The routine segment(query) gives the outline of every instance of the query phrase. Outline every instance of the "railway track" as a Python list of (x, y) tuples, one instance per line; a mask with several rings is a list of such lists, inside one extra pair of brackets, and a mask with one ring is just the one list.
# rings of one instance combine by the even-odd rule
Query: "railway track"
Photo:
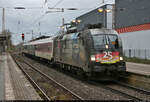
[[(41, 97), (45, 100), (56, 100), (54, 99), (59, 100), (59, 99), (62, 100), (84, 100), (84, 99), (73, 92), (62, 85), (54, 80), (54, 79), (49, 76), (48, 76), (44, 73), (39, 70), (24, 60), (19, 58), (18, 56), (16, 59), (16, 56), (12, 56), (15, 61), (22, 71), (27, 77), (33, 85), (39, 92)], [(47, 91), (43, 91), (46, 90), (46, 89), (43, 90), (38, 84), (35, 80), (34, 82), (33, 76), (31, 76), (27, 73), (33, 71), (35, 72), (33, 73), (38, 73), (39, 76), (40, 74), (40, 76), (45, 79), (41, 79), (44, 80), (45, 80), (49, 83), (46, 85), (52, 85), (50, 86), (52, 89), (58, 88), (55, 91), (53, 90), (53, 93), (51, 93), (51, 95), (47, 95)], [(28, 67), (26, 66), (30, 67), (30, 70), (27, 72), (28, 71), (24, 69), (26, 68), (22, 68), (25, 66)], [(52, 95), (54, 93), (56, 94), (54, 95)]]
[(114, 82), (107, 84), (109, 83), (102, 84), (98, 82), (92, 82), (94, 81), (90, 82), (91, 83), (102, 87), (113, 92), (121, 95), (128, 98), (128, 99), (137, 101), (150, 100), (150, 92), (142, 89), (131, 86), (124, 83), (122, 83), (118, 81), (112, 81)]
[(94, 84), (96, 86), (101, 87), (107, 90), (109, 90), (114, 93), (122, 96), (125, 97), (130, 100), (140, 101), (145, 100), (150, 100), (150, 98), (147, 97), (150, 97), (150, 92), (149, 92), (145, 90), (141, 89), (131, 86), (130, 86), (127, 84), (121, 83), (117, 81), (112, 82), (114, 83), (108, 84), (104, 84), (95, 82), (91, 81), (93, 82), (90, 81), (89, 83)]
[(18, 62), (16, 58), (13, 56), (12, 57), (18, 66), (27, 78), (31, 83), (36, 90), (36, 91), (42, 93), (40, 95), (42, 99), (47, 100), (51, 100), (46, 94), (38, 85), (32, 78), (22, 67)]
[(128, 83), (133, 86), (138, 87), (145, 90), (150, 90), (150, 77), (148, 76), (143, 75), (129, 72), (128, 72), (121, 74), (119, 77), (120, 81), (124, 83)]
[(141, 88), (138, 88), (124, 83), (118, 81), (114, 81), (115, 83), (124, 87), (129, 88), (136, 91), (149, 95), (150, 95), (150, 91), (147, 91)]
[(109, 90), (113, 92), (121, 95), (130, 99), (131, 100), (140, 101), (142, 100), (138, 98), (128, 94), (129, 93), (125, 93), (117, 89), (112, 88), (109, 84), (109, 86), (107, 85), (108, 86), (103, 86), (104, 88)]

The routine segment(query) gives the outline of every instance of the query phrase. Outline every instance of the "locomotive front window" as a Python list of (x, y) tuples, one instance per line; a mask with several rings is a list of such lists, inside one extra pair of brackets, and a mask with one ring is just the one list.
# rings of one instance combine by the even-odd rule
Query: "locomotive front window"
[(117, 35), (109, 34), (111, 35), (107, 35), (106, 39), (107, 37), (107, 40), (108, 43), (107, 44), (111, 45), (115, 48), (117, 49), (119, 47), (118, 44), (118, 36)]
[(103, 45), (107, 45), (105, 44), (112, 45), (116, 48), (117, 48), (118, 43), (118, 39), (117, 35), (111, 34), (106, 34), (108, 35), (104, 34), (98, 34), (93, 36), (94, 46), (95, 48), (100, 46)]
[(115, 45), (118, 39), (118, 37), (117, 36), (112, 34), (113, 35), (107, 35), (107, 38), (106, 36), (108, 44), (111, 44)]
[(102, 45), (105, 45), (106, 43), (106, 39), (105, 35), (94, 35), (93, 38), (94, 43), (94, 47), (98, 47)]

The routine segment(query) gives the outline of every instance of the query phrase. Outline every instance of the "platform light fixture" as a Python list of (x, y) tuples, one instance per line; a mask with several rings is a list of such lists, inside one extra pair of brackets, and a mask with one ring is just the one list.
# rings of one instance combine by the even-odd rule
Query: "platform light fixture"
[(62, 26), (60, 27), (63, 29), (66, 27)]
[(112, 11), (110, 9), (106, 9), (107, 14), (108, 13)]
[(58, 28), (64, 29), (65, 27), (66, 26), (61, 26)]
[(99, 8), (98, 11), (98, 12), (102, 13), (103, 12), (103, 8)]
[(76, 23), (76, 20), (72, 20), (73, 23)]
[(98, 12), (102, 13), (103, 12), (107, 12), (107, 13), (111, 12), (111, 9), (106, 9), (104, 10), (103, 8), (99, 8), (98, 11)]
[(78, 19), (77, 22), (80, 23), (82, 21)]
[(79, 20), (72, 20), (73, 23), (80, 23), (82, 21), (78, 19)]

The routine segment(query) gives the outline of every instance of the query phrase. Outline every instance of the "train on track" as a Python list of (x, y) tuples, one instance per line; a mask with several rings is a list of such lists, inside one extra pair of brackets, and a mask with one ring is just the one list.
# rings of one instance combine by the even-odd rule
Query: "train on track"
[[(45, 59), (54, 64), (57, 64), (61, 66), (61, 68), (77, 72), (80, 75), (84, 75), (88, 77), (97, 78), (95, 79), (111, 78), (121, 72), (125, 72), (126, 70), (126, 65), (123, 58), (123, 52), (121, 39), (116, 31), (111, 29), (99, 28), (88, 27), (88, 28), (81, 31), (72, 32), (68, 32), (52, 37), (44, 39), (34, 41), (26, 43), (23, 46), (23, 54), (33, 56), (37, 56), (35, 57)], [(98, 76), (100, 77), (95, 77)]]

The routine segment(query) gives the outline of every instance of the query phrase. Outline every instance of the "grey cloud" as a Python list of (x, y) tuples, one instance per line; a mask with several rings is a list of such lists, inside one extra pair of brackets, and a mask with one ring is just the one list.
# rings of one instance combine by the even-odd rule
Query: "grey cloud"
[[(37, 35), (38, 37), (38, 31), (39, 27), (38, 22), (42, 23), (41, 24), (41, 26), (40, 31), (43, 33), (47, 32), (47, 35), (54, 34), (59, 30), (58, 27), (59, 26), (62, 24), (62, 18), (65, 18), (65, 22), (69, 22), (82, 14), (87, 12), (93, 8), (93, 9), (100, 6), (99, 5), (101, 2), (101, 0), (64, 0), (56, 7), (63, 8), (61, 7), (67, 8), (71, 7), (82, 8), (91, 8), (77, 11), (66, 11), (63, 13), (50, 13), (46, 15), (37, 21), (36, 24), (32, 24), (35, 20), (39, 18), (43, 13), (44, 15), (44, 8), (43, 10), (39, 9), (34, 9), (20, 10), (16, 10), (6, 9), (6, 28), (15, 33), (17, 33), (11, 38), (14, 38), (13, 41), (15, 44), (20, 42), (21, 40), (20, 33), (23, 32), (31, 32), (32, 28), (34, 31), (36, 36)], [(10, 7), (17, 6), (34, 7), (40, 7), (43, 5), (44, 1), (45, 0), (0, 0), (0, 7)], [(53, 7), (59, 0), (47, 0), (49, 1), (48, 4), (49, 7)], [(31, 34), (27, 34), (26, 36), (25, 34), (26, 40), (30, 40), (31, 38)], [(2, 9), (0, 9), (0, 17), (2, 17)], [(19, 21), (22, 23), (18, 24), (18, 22)], [(1, 28), (1, 24), (0, 24), (0, 28)], [(20, 28), (16, 28), (19, 26)], [(16, 36), (18, 37), (13, 37)], [(1, 19), (0, 22), (1, 23)], [(17, 30), (19, 29), (19, 31)], [(1, 29), (0, 30), (1, 32)]]

